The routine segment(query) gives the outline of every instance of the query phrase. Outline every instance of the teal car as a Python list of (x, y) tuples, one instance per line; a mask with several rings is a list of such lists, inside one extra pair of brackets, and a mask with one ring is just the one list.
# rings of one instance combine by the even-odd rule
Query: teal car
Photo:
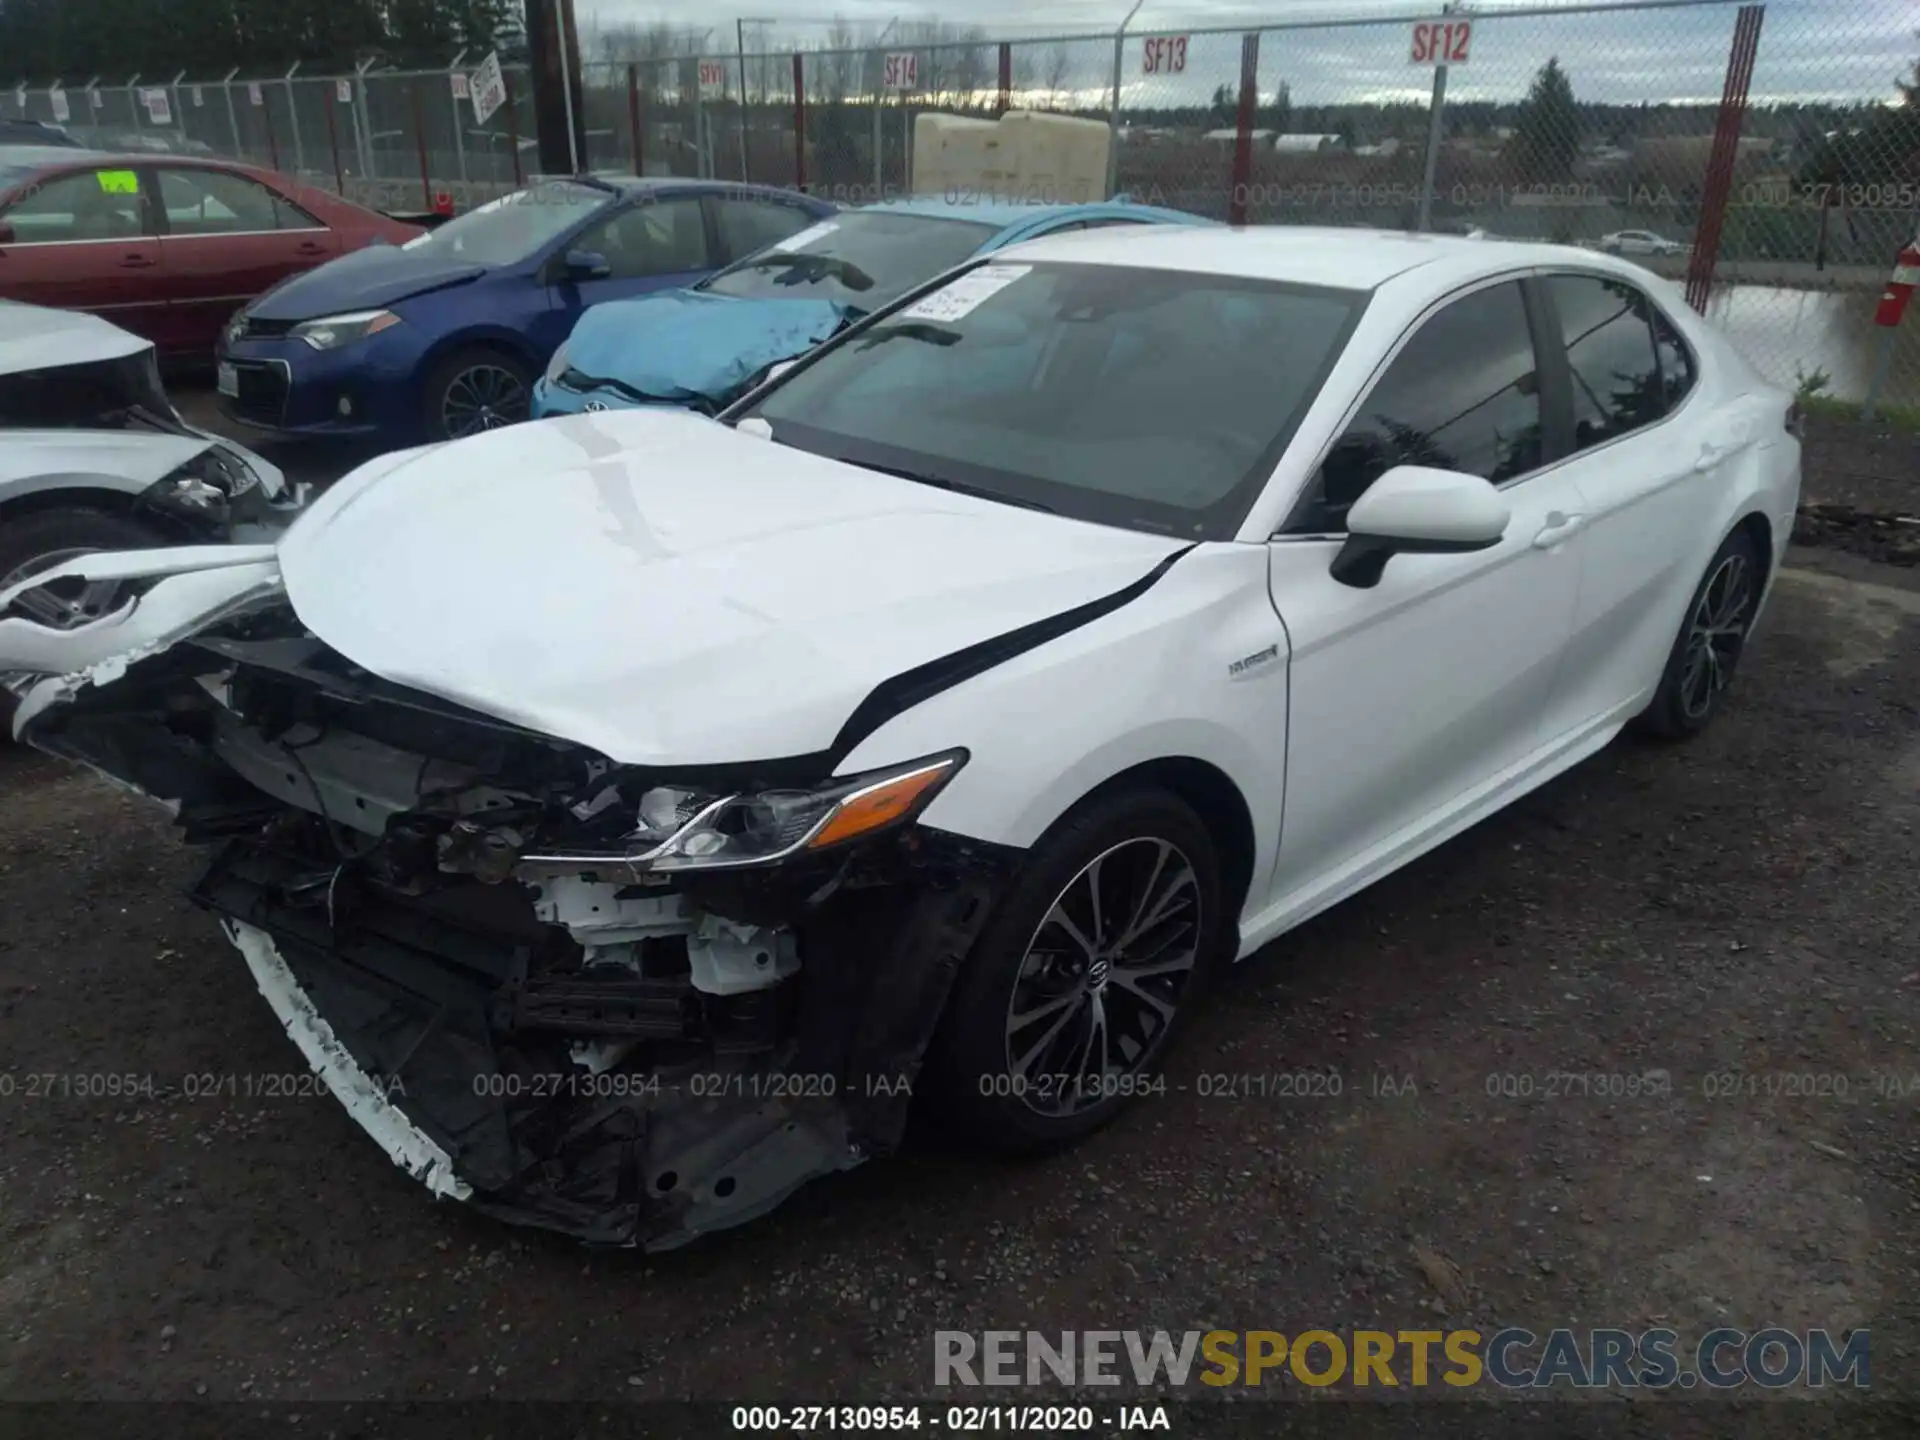
[(928, 198), (891, 202), (838, 212), (715, 273), (695, 286), (594, 306), (584, 312), (534, 388), (533, 417), (654, 405), (717, 413), (764, 378), (772, 366), (801, 355), (845, 327), (955, 265), (1022, 241), (1079, 229), (1142, 224), (1210, 225), (1216, 223), (1180, 212), (1126, 201), (1064, 205), (959, 202)]

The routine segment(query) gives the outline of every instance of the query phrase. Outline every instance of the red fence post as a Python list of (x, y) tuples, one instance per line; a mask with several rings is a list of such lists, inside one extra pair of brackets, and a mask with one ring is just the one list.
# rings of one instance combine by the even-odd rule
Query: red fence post
[(628, 93), (628, 114), (633, 157), (633, 166), (635, 177), (644, 176), (644, 137), (637, 63), (630, 62), (627, 67)]
[(1011, 109), (1012, 68), (1012, 46), (1010, 42), (1001, 42), (998, 47), (998, 111), (1002, 116)]
[(505, 99), (503, 106), (506, 116), (515, 186), (517, 190), (524, 185), (516, 111), (516, 103), (510, 76), (503, 71), (502, 84)]
[(1251, 182), (1252, 134), (1257, 105), (1257, 81), (1259, 36), (1257, 32), (1243, 35), (1239, 100), (1229, 208), (1229, 223), (1239, 226), (1247, 224), (1247, 205)]
[(1685, 300), (1697, 312), (1704, 314), (1709, 301), (1733, 177), (1764, 12), (1764, 4), (1743, 5), (1738, 13), (1703, 190), (1702, 205), (1686, 276)]
[(410, 102), (414, 127), (416, 132), (418, 153), (423, 191), (423, 211), (432, 212), (434, 204), (424, 117), (420, 93), (420, 80), (416, 76), (409, 84)]
[(806, 160), (807, 111), (803, 59), (799, 51), (792, 54), (792, 75), (795, 94), (794, 124), (795, 130), (795, 160), (796, 188), (805, 193), (808, 183)]
[(345, 196), (344, 178), (339, 149), (335, 113), (334, 91), (331, 87), (331, 82), (327, 82), (329, 88), (323, 90), (327, 128), (338, 194)]

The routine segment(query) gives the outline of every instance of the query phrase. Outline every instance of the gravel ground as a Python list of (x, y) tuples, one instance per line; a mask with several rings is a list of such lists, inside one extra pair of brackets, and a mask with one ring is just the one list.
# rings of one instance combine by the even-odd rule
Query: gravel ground
[[(40, 1399), (875, 1399), (929, 1394), (935, 1329), (1590, 1327), (1871, 1327), (1874, 1392), (1912, 1397), (1920, 1343), (1920, 886), (1920, 574), (1839, 552), (1796, 549), (1732, 705), (1708, 735), (1682, 748), (1621, 740), (1576, 770), (1239, 967), (1172, 1057), (1168, 1088), (1071, 1153), (1025, 1164), (958, 1153), (923, 1135), (903, 1155), (812, 1187), (766, 1221), (669, 1256), (591, 1253), (432, 1203), (323, 1095), (185, 1097), (186, 1076), (295, 1076), (303, 1067), (211, 923), (177, 896), (195, 866), (156, 811), (39, 755), (0, 749), (0, 1078), (0, 1397)], [(1858, 503), (1840, 487), (1920, 474), (1911, 444), (1817, 438), (1809, 498)], [(1212, 1077), (1306, 1070), (1340, 1079), (1338, 1096), (1222, 1099)], [(1666, 1071), (1670, 1095), (1545, 1094), (1559, 1074), (1641, 1076)], [(28, 1093), (31, 1076), (150, 1077), (152, 1098)], [(1806, 1075), (1847, 1093), (1788, 1097), (1774, 1077)], [(1729, 1073), (1755, 1077), (1754, 1093), (1714, 1094)]]

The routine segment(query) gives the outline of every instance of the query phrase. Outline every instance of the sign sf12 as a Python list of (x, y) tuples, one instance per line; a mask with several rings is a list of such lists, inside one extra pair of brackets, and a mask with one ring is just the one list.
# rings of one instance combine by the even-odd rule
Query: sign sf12
[(899, 52), (886, 55), (884, 65), (883, 88), (890, 90), (911, 91), (918, 90), (917, 52)]
[(698, 83), (702, 95), (711, 95), (723, 92), (726, 85), (726, 66), (724, 62), (716, 60), (700, 60), (698, 64)]
[(1147, 36), (1142, 40), (1143, 74), (1176, 74), (1185, 72), (1189, 45), (1189, 36), (1183, 34), (1170, 36)]
[(1411, 64), (1423, 66), (1466, 64), (1469, 60), (1472, 23), (1469, 19), (1445, 21), (1417, 22), (1412, 26), (1411, 47)]

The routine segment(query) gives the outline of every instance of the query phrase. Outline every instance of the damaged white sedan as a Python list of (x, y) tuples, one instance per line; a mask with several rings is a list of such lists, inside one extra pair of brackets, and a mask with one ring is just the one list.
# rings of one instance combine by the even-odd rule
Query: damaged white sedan
[[(193, 543), (268, 542), (287, 526), (305, 496), (273, 465), (240, 445), (187, 424), (165, 394), (152, 343), (94, 315), (0, 301), (0, 590), (82, 554)], [(72, 582), (37, 587), (24, 602), (49, 624), (73, 625), (106, 613), (116, 601), (113, 585)]]
[(762, 1213), (802, 1183), (897, 1145), (911, 1104), (927, 1100), (989, 1143), (1035, 1149), (1081, 1137), (1143, 1092), (1209, 975), (1601, 748), (1625, 723), (1690, 735), (1718, 711), (1791, 529), (1801, 462), (1793, 404), (1630, 266), (1572, 249), (1292, 228), (1263, 232), (1110, 230), (1032, 243), (951, 275), (854, 327), (716, 421), (667, 410), (567, 417), (374, 461), (333, 488), (275, 548), (181, 550), (65, 567), (127, 587), (115, 612), (62, 631), (35, 618), (32, 582), (0, 595), (0, 670), (22, 670), (18, 733), (168, 803), (187, 839), (219, 846), (194, 896), (221, 920), (292, 1039), (372, 1137), (439, 1195), (595, 1242), (667, 1247)]

